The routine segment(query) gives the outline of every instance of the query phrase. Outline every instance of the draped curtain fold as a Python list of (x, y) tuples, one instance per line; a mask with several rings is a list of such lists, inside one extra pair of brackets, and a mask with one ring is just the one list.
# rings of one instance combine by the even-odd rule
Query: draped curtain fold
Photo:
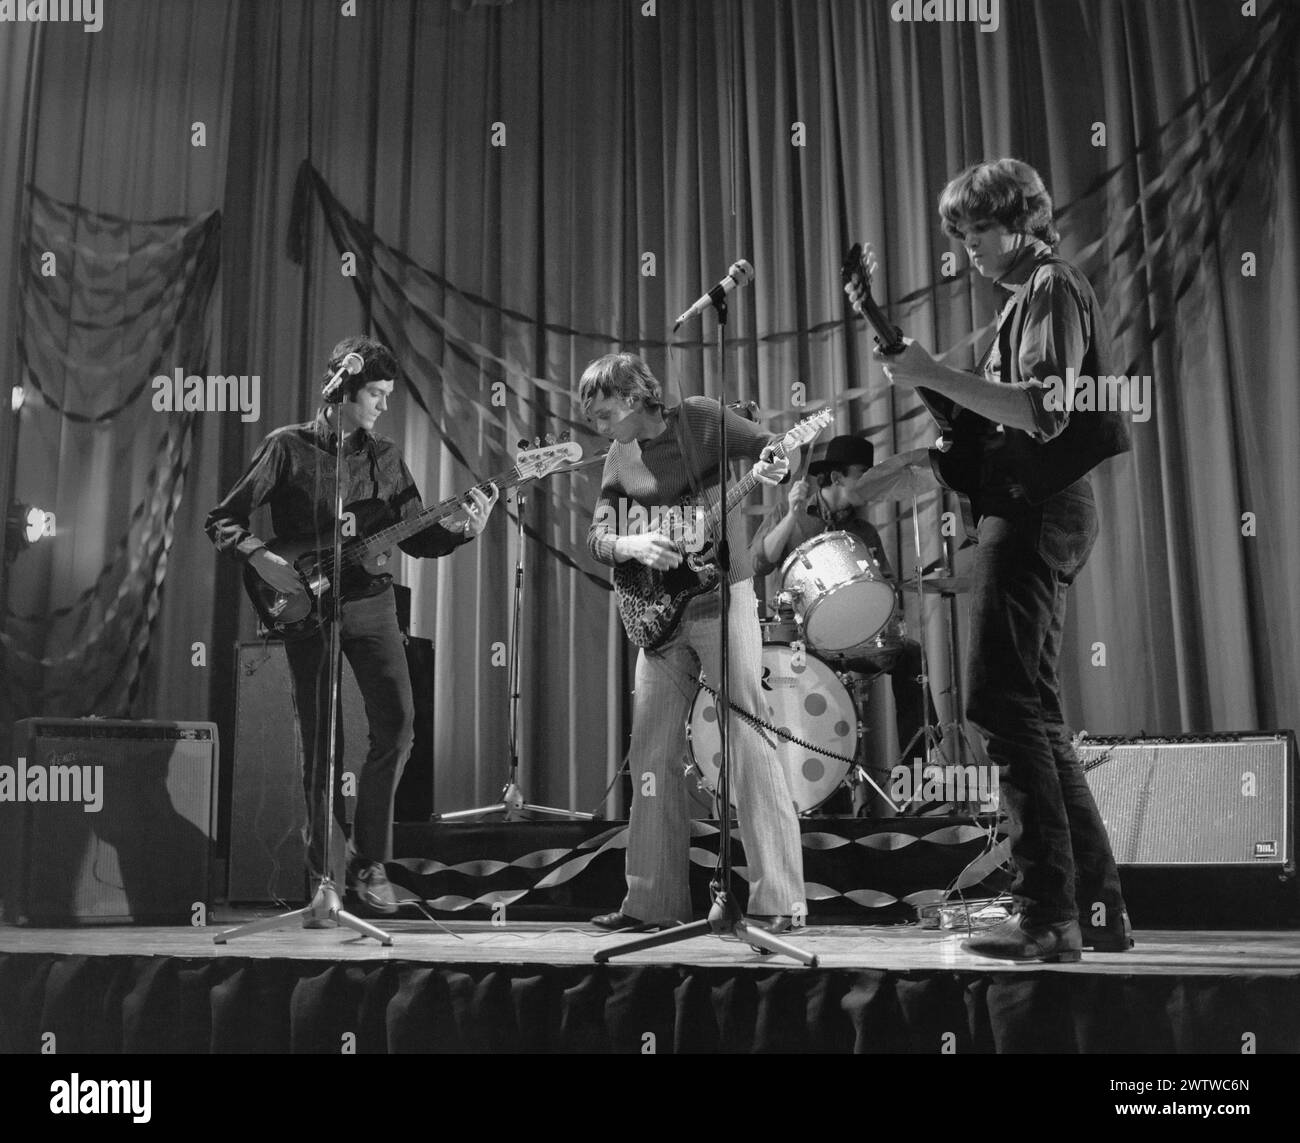
[[(1134, 450), (1096, 473), (1103, 534), (1073, 596), (1062, 669), (1071, 721), (1095, 734), (1295, 726), (1300, 544), (1286, 508), (1297, 486), (1297, 236), (1295, 9), (1265, 5), (1255, 18), (1211, 0), (1004, 1), (996, 33), (969, 24), (895, 23), (890, 4), (833, 0), (612, 4), (604, 0), (519, 0), (503, 6), (393, 1), (344, 16), (335, 2), (117, 2), (98, 37), (45, 34), (32, 88), (42, 129), (27, 145), (34, 185), (66, 201), (137, 219), (222, 212), (222, 286), (213, 304), (212, 372), (261, 375), (261, 421), (203, 415), (177, 528), (187, 614), (160, 627), (149, 657), (160, 673), (135, 715), (230, 717), (231, 643), (254, 633), (232, 569), (214, 564), (197, 524), (270, 428), (310, 416), (325, 354), (341, 335), (368, 327), (394, 343), (405, 376), (386, 429), (398, 437), (427, 502), (504, 468), (519, 439), (570, 427), (591, 454), (604, 444), (584, 430), (569, 393), (588, 360), (618, 347), (642, 351), (673, 394), (717, 393), (720, 379), (711, 318), (670, 337), (672, 317), (741, 255), (757, 267), (755, 285), (734, 297), (728, 332), (728, 396), (757, 402), (774, 429), (832, 402), (837, 432), (866, 431), (881, 458), (930, 443), (934, 429), (911, 395), (888, 388), (840, 294), (839, 263), (852, 240), (873, 240), (883, 263), (876, 288), (903, 329), (960, 366), (974, 362), (997, 300), (938, 229), (934, 203), (947, 177), (975, 159), (1013, 153), (1040, 168), (1062, 213), (1063, 251), (1090, 272), (1117, 336), (1113, 369), (1151, 378), (1149, 419), (1134, 421)], [(626, 747), (630, 656), (584, 539), (599, 468), (534, 487), (526, 505), (521, 762), (530, 800), (590, 809), (598, 802)], [(439, 562), (403, 559), (399, 577), (414, 589), (414, 632), (437, 642), (437, 808), (445, 811), (496, 799), (509, 757), (506, 655), (517, 534), (504, 510), (478, 542)], [(15, 564), (10, 606), (59, 608), (88, 585), (74, 574), (49, 579), (34, 549)], [(897, 568), (914, 565), (911, 505), (892, 501), (873, 509)], [(110, 485), (141, 465), (146, 441), (103, 449), (94, 479)], [(943, 499), (931, 488), (920, 501), (923, 563), (940, 559)], [(23, 441), (57, 459), (50, 409), (23, 412)], [(63, 487), (67, 458), (23, 468), (28, 488)], [(17, 125), (28, 90), (6, 77), (0, 116)], [(192, 686), (192, 641), (212, 646), (208, 675)], [(209, 148), (196, 157), (187, 137), (194, 119), (207, 120)], [(115, 539), (106, 529), (78, 559), (89, 568)], [(23, 201), (0, 200), (4, 233)], [(936, 613), (930, 646), (945, 645)]]

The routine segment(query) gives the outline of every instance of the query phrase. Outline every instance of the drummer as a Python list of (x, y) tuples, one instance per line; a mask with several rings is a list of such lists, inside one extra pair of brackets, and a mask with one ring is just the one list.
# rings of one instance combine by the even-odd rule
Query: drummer
[[(791, 483), (785, 504), (777, 503), (754, 537), (750, 547), (755, 573), (764, 577), (780, 567), (785, 559), (802, 543), (827, 531), (846, 531), (861, 538), (887, 578), (897, 586), (897, 581), (876, 528), (867, 518), (867, 504), (889, 491), (898, 478), (886, 481), (873, 477), (874, 450), (871, 442), (859, 436), (845, 435), (831, 439), (822, 458), (808, 465), (809, 478)], [(905, 638), (902, 652), (888, 670), (894, 696), (900, 749), (925, 750), (917, 734), (922, 727), (923, 707), (920, 680), (922, 669), (920, 644)], [(896, 615), (902, 616), (901, 598), (897, 604)], [(857, 669), (851, 659), (845, 665), (849, 670)]]

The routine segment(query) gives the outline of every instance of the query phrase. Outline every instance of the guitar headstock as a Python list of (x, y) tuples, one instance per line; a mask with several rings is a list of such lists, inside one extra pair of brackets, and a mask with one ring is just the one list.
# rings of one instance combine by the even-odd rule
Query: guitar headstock
[(564, 441), (555, 442), (554, 436), (547, 436), (547, 440), (553, 443), (541, 444), (540, 440), (534, 442), (534, 447), (524, 449), (516, 456), (516, 465), (522, 477), (526, 479), (539, 479), (562, 467), (577, 463), (583, 457), (583, 447), (576, 442)]
[(802, 446), (817, 437), (833, 418), (833, 412), (829, 407), (804, 419), (787, 431), (780, 442), (787, 453)]
[(879, 266), (870, 243), (865, 247), (860, 243), (854, 243), (846, 256), (841, 268), (842, 283), (847, 286), (856, 285), (865, 295), (870, 295), (872, 279)]
[(885, 353), (893, 354), (901, 351), (905, 344), (902, 331), (888, 320), (873, 297), (871, 290), (872, 279), (879, 267), (872, 246), (855, 243), (849, 251), (841, 267), (841, 276), (854, 310), (871, 324), (875, 332), (877, 343)]

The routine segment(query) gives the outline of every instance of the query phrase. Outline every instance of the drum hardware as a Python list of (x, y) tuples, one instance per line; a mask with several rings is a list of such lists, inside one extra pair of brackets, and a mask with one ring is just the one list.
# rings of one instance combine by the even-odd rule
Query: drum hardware
[[(922, 581), (924, 593), (946, 595), (963, 594), (971, 590), (971, 581), (969, 577), (959, 576), (932, 576), (925, 577)], [(918, 590), (914, 581), (908, 580), (902, 585), (904, 590), (914, 593)]]
[[(917, 474), (923, 472), (933, 480), (933, 472), (929, 464), (910, 459), (899, 463), (900, 474), (905, 471), (911, 494), (915, 562), (913, 576), (902, 586), (917, 595), (920, 617), (921, 681), (924, 721), (903, 750), (897, 764), (905, 765), (917, 744), (921, 744), (923, 768), (946, 763), (941, 750), (939, 728), (930, 721), (932, 702), (930, 687), (926, 595), (942, 595), (949, 603), (949, 647), (951, 655), (956, 658), (956, 623), (955, 606), (956, 594), (970, 590), (970, 581), (963, 576), (924, 577), (919, 526), (919, 498)], [(978, 755), (969, 739), (958, 694), (954, 741), (950, 744), (955, 750), (954, 764), (962, 765), (964, 748), (973, 757)], [(918, 790), (898, 811), (903, 815), (918, 799)], [(959, 664), (953, 663), (953, 686), (957, 686)]]

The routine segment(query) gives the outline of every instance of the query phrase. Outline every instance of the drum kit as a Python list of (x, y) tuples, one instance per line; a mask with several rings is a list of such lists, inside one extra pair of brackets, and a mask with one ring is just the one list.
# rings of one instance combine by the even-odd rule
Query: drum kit
[[(762, 690), (769, 706), (759, 728), (773, 741), (798, 814), (812, 813), (843, 787), (868, 783), (896, 815), (906, 813), (870, 776), (866, 764), (867, 704), (874, 681), (893, 667), (904, 650), (907, 634), (899, 590), (861, 538), (843, 530), (815, 535), (795, 549), (782, 563), (774, 616), (759, 621), (762, 634)], [(689, 753), (702, 790), (712, 794), (718, 768), (717, 710), (712, 689), (701, 684), (692, 708), (688, 730)], [(871, 471), (883, 484), (896, 485), (902, 477), (911, 482), (914, 520), (919, 476), (931, 472), (926, 449), (896, 455)], [(970, 587), (964, 577), (922, 577), (919, 534), (916, 534), (916, 576), (900, 586), (921, 595), (920, 621), (925, 628), (925, 595), (937, 595), (952, 600)], [(927, 720), (898, 759), (905, 762), (921, 738), (925, 764), (938, 755), (939, 731), (928, 721), (931, 704), (926, 700)], [(924, 696), (931, 694), (924, 636), (920, 682)]]

